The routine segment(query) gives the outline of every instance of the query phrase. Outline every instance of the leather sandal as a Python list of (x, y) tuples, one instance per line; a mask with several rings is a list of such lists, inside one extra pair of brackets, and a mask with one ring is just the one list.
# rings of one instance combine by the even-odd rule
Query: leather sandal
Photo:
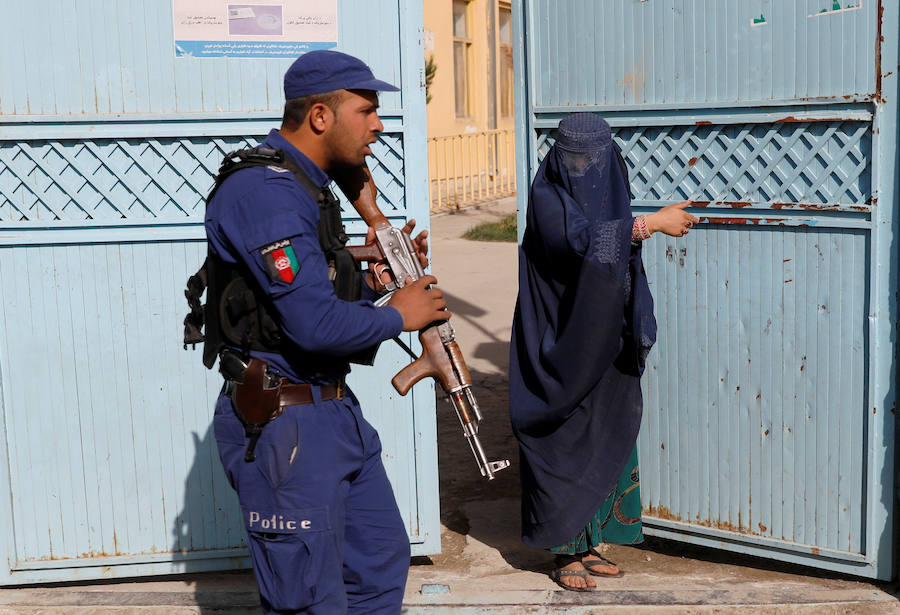
[(567, 585), (562, 582), (562, 577), (571, 576), (575, 576), (580, 577), (586, 581), (589, 574), (589, 571), (585, 569), (579, 570), (565, 570), (556, 568), (552, 570), (549, 575), (552, 580), (564, 589), (572, 591), (583, 592), (588, 592), (593, 591), (594, 587), (576, 587)]
[(603, 573), (592, 571), (590, 567), (599, 565), (616, 566), (616, 564), (608, 560), (593, 548), (588, 549), (588, 554), (595, 556), (596, 559), (581, 560), (582, 565), (585, 567), (585, 571), (591, 575), (600, 577), (613, 578), (619, 578), (624, 576), (624, 572), (620, 570), (614, 574)]

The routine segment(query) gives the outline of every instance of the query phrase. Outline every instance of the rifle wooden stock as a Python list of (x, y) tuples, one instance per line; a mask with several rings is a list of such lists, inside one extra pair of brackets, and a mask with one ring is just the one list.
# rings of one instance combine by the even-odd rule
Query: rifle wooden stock
[(366, 165), (360, 167), (338, 172), (332, 172), (332, 176), (338, 186), (361, 216), (367, 225), (377, 229), (390, 224), (378, 207), (376, 202), (377, 192), (371, 173)]

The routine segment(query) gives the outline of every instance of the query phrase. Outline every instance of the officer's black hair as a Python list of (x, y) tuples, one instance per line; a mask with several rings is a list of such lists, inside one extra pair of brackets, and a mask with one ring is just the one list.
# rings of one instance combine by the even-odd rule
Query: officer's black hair
[(333, 111), (337, 108), (343, 96), (342, 90), (336, 90), (328, 92), (290, 99), (287, 100), (285, 104), (282, 126), (288, 128), (295, 128), (300, 126), (313, 106), (320, 103), (325, 105)]

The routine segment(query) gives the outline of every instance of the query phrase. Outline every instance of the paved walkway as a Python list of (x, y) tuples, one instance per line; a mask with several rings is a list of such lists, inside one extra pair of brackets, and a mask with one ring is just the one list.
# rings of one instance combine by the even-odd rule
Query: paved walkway
[(452, 213), (435, 216), (431, 222), (431, 244), (432, 270), (447, 298), (449, 308), (454, 314), (452, 321), (470, 369), (485, 375), (505, 375), (508, 370), (508, 347), (511, 323), (517, 292), (517, 244), (501, 242), (473, 242), (460, 237), (469, 229), (483, 222), (495, 222), (516, 211), (515, 196)]
[[(598, 579), (598, 589), (589, 593), (564, 592), (546, 577), (552, 561), (546, 553), (525, 548), (519, 540), (517, 457), (507, 418), (506, 376), (509, 329), (515, 298), (516, 244), (469, 242), (458, 237), (471, 226), (516, 210), (513, 198), (499, 202), (432, 218), (432, 249), (435, 273), (448, 298), (458, 338), (473, 373), (477, 395), (486, 416), (481, 433), (488, 455), (509, 457), (514, 464), (489, 483), (478, 477), (454, 415), (439, 401), (439, 452), (442, 534), (442, 553), (428, 558), (415, 558), (407, 586), (405, 613), (413, 614), (690, 613), (781, 614), (867, 614), (900, 613), (896, 585), (878, 584), (650, 538), (640, 547), (612, 547), (607, 554), (628, 573), (621, 579)], [(200, 614), (239, 615), (259, 613), (254, 580), (249, 572), (191, 575), (134, 582), (103, 582), (64, 586), (0, 590), (0, 615)]]

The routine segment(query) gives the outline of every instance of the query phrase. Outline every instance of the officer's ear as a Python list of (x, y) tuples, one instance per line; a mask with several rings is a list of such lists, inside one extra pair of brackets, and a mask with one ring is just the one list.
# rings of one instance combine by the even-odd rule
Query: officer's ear
[(317, 102), (311, 106), (307, 117), (307, 121), (314, 132), (319, 133), (324, 132), (334, 121), (334, 110), (328, 105), (322, 102)]

